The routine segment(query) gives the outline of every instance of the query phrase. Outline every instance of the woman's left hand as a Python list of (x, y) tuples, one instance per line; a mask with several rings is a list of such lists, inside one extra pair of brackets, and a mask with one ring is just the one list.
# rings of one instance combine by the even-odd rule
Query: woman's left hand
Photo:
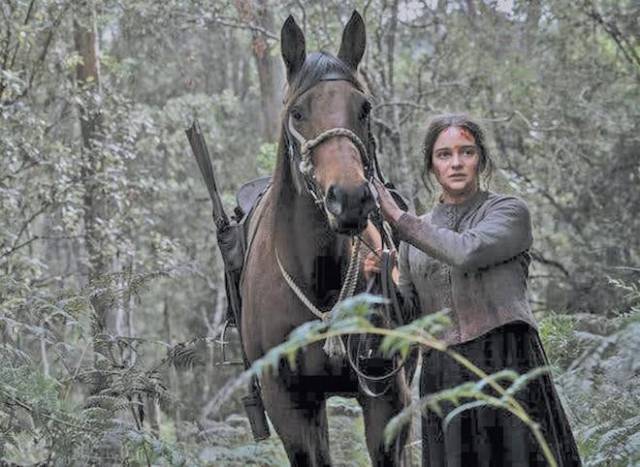
[(394, 225), (403, 213), (404, 212), (400, 209), (391, 195), (384, 185), (378, 180), (374, 178), (374, 186), (378, 193), (378, 201), (385, 220)]

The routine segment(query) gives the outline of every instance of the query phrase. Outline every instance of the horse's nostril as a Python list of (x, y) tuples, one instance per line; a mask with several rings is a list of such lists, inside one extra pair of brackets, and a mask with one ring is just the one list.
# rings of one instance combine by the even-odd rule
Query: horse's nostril
[(369, 200), (373, 198), (371, 191), (368, 184), (366, 184), (362, 186), (362, 195), (361, 199), (363, 203), (367, 203)]
[(335, 185), (331, 185), (328, 189), (326, 195), (327, 200), (334, 200), (336, 197), (336, 189)]
[(341, 231), (347, 231), (351, 232), (361, 230), (369, 215), (375, 207), (375, 201), (368, 183), (358, 185), (346, 188), (336, 184), (330, 186), (326, 192), (324, 201), (327, 212), (335, 216)]
[(363, 213), (366, 217), (375, 207), (375, 200), (370, 188), (368, 184), (364, 184), (363, 187), (363, 191), (361, 200)]
[(342, 203), (340, 200), (340, 189), (334, 185), (331, 185), (328, 189), (325, 198), (325, 205), (327, 210), (333, 215), (338, 216), (342, 213), (343, 209)]

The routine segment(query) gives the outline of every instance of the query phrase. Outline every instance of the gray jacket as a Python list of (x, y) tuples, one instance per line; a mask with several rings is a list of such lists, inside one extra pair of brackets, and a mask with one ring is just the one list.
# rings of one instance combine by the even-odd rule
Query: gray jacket
[(469, 341), (509, 322), (523, 321), (537, 328), (526, 296), (529, 261), (528, 250), (532, 243), (530, 214), (526, 205), (520, 198), (480, 191), (469, 199), (458, 205), (440, 203), (430, 212), (419, 218), (406, 212), (399, 218), (396, 226), (402, 241), (399, 254), (399, 287), (405, 301), (413, 303), (420, 315), (448, 309), (454, 326), (442, 337), (449, 345)]

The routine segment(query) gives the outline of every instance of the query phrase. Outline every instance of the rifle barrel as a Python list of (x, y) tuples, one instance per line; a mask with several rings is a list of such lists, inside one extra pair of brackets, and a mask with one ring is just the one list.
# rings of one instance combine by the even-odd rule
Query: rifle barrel
[(194, 119), (192, 126), (185, 130), (193, 152), (206, 185), (213, 205), (213, 216), (215, 224), (219, 230), (229, 225), (229, 220), (222, 203), (218, 190), (208, 149), (201, 129), (198, 120)]

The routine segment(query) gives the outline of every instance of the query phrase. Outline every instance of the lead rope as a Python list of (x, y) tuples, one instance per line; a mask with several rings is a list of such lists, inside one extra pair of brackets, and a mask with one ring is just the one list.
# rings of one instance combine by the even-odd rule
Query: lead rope
[[(275, 251), (276, 259), (282, 275), (289, 286), (296, 295), (311, 312), (325, 324), (330, 322), (337, 307), (342, 301), (353, 296), (357, 283), (359, 275), (359, 256), (361, 243), (360, 239), (356, 237), (352, 246), (351, 256), (343, 284), (336, 303), (329, 311), (324, 312), (320, 310), (307, 298), (284, 268), (280, 260), (277, 247)], [(342, 357), (346, 356), (346, 349), (340, 336), (333, 336), (326, 339), (323, 349), (326, 354), (331, 358)]]

